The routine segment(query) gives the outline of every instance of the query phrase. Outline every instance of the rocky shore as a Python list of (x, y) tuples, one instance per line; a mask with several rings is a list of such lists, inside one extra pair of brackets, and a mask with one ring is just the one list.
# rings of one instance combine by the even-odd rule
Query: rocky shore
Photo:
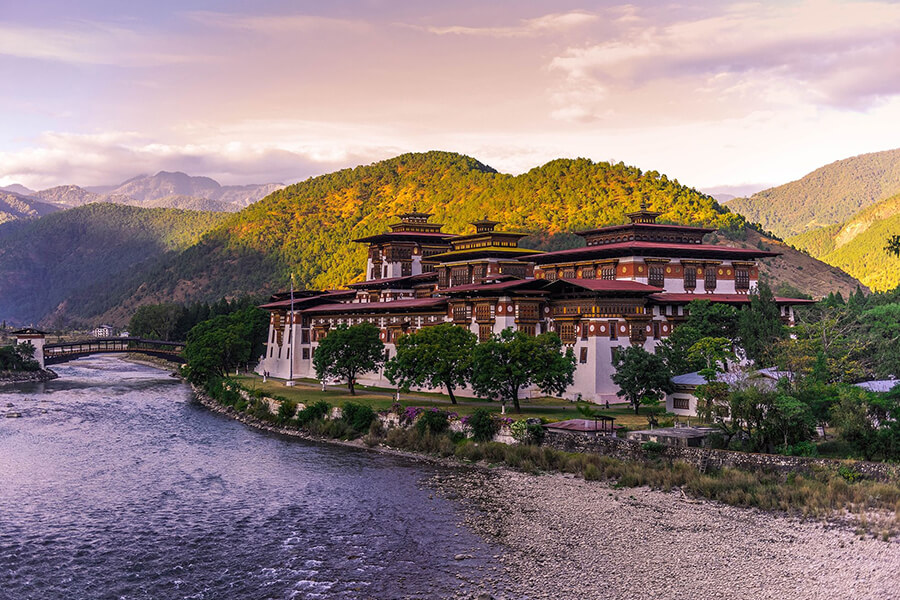
[(40, 382), (55, 379), (59, 376), (55, 372), (49, 369), (34, 371), (0, 371), (0, 385), (18, 383)]
[(531, 475), (502, 469), (435, 476), (430, 483), (441, 495), (459, 500), (464, 508), (466, 525), (487, 538), (508, 548), (493, 579), (484, 582), (485, 598), (548, 599), (634, 599), (657, 598), (798, 599), (852, 598), (885, 599), (900, 597), (900, 544), (857, 535), (847, 528), (785, 518), (769, 513), (684, 498), (680, 493), (653, 491), (646, 488), (617, 489), (602, 482), (590, 482), (567, 475)]

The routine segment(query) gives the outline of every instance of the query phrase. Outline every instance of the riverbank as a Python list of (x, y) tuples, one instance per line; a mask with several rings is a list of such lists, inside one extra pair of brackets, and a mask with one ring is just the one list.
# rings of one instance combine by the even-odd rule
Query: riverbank
[(0, 371), (0, 385), (9, 384), (28, 383), (49, 381), (57, 378), (58, 376), (55, 372), (49, 369), (34, 371)]
[(431, 483), (443, 496), (458, 499), (466, 509), (465, 524), (489, 540), (510, 549), (495, 580), (509, 584), (520, 597), (532, 599), (623, 599), (654, 598), (805, 599), (846, 598), (888, 599), (900, 596), (900, 582), (896, 575), (900, 562), (900, 543), (885, 542), (820, 522), (785, 518), (757, 510), (736, 508), (713, 502), (687, 499), (677, 492), (668, 493), (641, 488), (619, 489), (604, 482), (592, 482), (562, 474), (534, 475), (499, 469), (458, 476), (453, 474), (434, 477)]
[[(665, 492), (642, 487), (625, 488), (602, 481), (588, 481), (568, 474), (539, 475), (483, 466), (438, 476), (426, 483), (440, 495), (459, 502), (464, 512), (466, 526), (493, 543), (500, 543), (508, 552), (495, 558), (502, 563), (482, 585), (487, 594), (502, 588), (513, 594), (497, 598), (717, 598), (824, 598), (845, 597), (892, 598), (900, 595), (895, 573), (900, 564), (900, 542), (884, 541), (846, 522), (807, 520), (686, 497), (680, 490)], [(449, 466), (461, 466), (459, 461), (378, 446), (370, 449), (360, 441), (321, 439), (294, 428), (282, 428), (220, 404), (198, 391), (196, 398), (207, 408), (263, 430), (284, 435), (389, 453)]]

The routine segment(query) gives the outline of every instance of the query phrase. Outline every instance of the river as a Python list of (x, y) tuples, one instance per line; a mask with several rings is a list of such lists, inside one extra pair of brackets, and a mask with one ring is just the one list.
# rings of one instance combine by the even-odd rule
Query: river
[(210, 412), (192, 401), (189, 388), (163, 371), (125, 362), (113, 356), (99, 356), (54, 367), (61, 378), (47, 383), (0, 387), (0, 412), (17, 411), (23, 418), (0, 418), (0, 599), (88, 599), (446, 598), (478, 589), (501, 551), (461, 526), (461, 507), (432, 493), (423, 481), (443, 469), (400, 457), (268, 435)]

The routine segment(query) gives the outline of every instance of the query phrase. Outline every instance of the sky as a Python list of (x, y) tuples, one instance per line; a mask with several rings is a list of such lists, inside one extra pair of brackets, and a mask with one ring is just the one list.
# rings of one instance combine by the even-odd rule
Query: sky
[(855, 155), (900, 147), (900, 4), (895, 2), (818, 0), (758, 2), (572, 2), (568, 0), (341, 0), (317, 1), (155, 0), (149, 3), (114, 0), (0, 0), (0, 185), (19, 183), (36, 190), (62, 184), (107, 185), (144, 173), (177, 170), (213, 177), (224, 184), (290, 183), (346, 167), (370, 163), (410, 151), (445, 150), (466, 154), (505, 173), (521, 173), (561, 156), (616, 161), (659, 172), (697, 189), (740, 194), (797, 179), (821, 165)]

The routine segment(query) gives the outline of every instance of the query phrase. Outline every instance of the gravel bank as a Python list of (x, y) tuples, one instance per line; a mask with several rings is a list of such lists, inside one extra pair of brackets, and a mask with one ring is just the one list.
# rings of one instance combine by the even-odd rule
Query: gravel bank
[(484, 582), (485, 591), (508, 589), (514, 595), (492, 592), (494, 598), (563, 599), (716, 598), (741, 599), (900, 598), (900, 543), (861, 538), (848, 529), (775, 516), (761, 511), (735, 508), (712, 502), (681, 499), (681, 493), (668, 493), (639, 488), (613, 489), (610, 485), (557, 474), (536, 476), (500, 469), (490, 472), (437, 476), (430, 482), (442, 495), (463, 500), (467, 526), (509, 548), (494, 579)]

